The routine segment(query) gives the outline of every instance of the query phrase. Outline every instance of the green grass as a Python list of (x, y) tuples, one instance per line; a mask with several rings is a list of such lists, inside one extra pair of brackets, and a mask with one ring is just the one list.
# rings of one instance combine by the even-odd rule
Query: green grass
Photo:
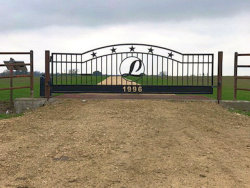
[(245, 115), (250, 116), (250, 111), (245, 111), (233, 109), (229, 109), (229, 111), (233, 113), (237, 113)]
[(77, 75), (79, 76), (72, 75), (72, 78), (71, 75), (67, 75), (67, 78), (66, 75), (61, 75), (63, 76), (54, 76), (53, 81), (54, 84), (61, 85), (96, 85), (100, 82), (106, 79), (109, 76), (102, 75), (104, 76), (97, 76), (91, 75), (83, 76)]
[[(138, 84), (145, 85), (182, 85), (182, 77), (178, 78), (178, 83), (177, 81), (177, 77), (163, 77), (163, 79), (160, 75), (159, 77), (155, 76), (143, 76), (143, 77), (139, 79), (135, 77), (129, 76), (127, 78), (138, 83)], [(234, 90), (233, 85), (234, 87), (234, 80), (233, 76), (226, 76), (224, 77), (223, 78), (223, 82), (222, 99), (225, 100), (233, 100)], [(193, 77), (186, 78), (188, 77), (183, 77), (183, 82), (186, 86), (188, 82), (190, 86), (193, 82), (194, 85), (202, 85), (202, 82), (206, 85), (208, 82), (211, 83), (211, 79), (208, 80), (206, 76), (203, 80), (203, 82), (201, 77)], [(238, 91), (237, 98), (239, 100), (243, 100), (250, 101), (250, 92), (248, 91)], [(250, 80), (238, 80), (238, 88), (246, 88), (250, 89)], [(214, 90), (213, 94), (208, 94), (203, 96), (206, 96), (213, 99), (217, 99), (217, 88), (214, 88)], [(215, 77), (214, 80), (214, 85), (218, 84), (217, 83), (217, 77)]]
[[(16, 99), (14, 98), (30, 97), (30, 89), (15, 89), (17, 90), (13, 90), (13, 98)], [(30, 83), (29, 78), (14, 78), (13, 81), (13, 85), (14, 87), (25, 86), (29, 86)], [(40, 78), (38, 77), (34, 77), (34, 97), (39, 97), (40, 95)], [(9, 99), (10, 91), (8, 90), (3, 90), (5, 91), (0, 91), (0, 101), (8, 101)], [(8, 88), (10, 87), (9, 82), (10, 84), (10, 79), (0, 79), (0, 88)]]
[(0, 114), (0, 119), (10, 119), (8, 118), (18, 117), (22, 115), (23, 114)]
[(206, 77), (203, 78), (194, 76), (195, 77), (185, 77), (185, 75), (182, 79), (182, 77), (170, 76), (145, 76), (138, 78), (139, 77), (128, 76), (127, 79), (134, 81), (141, 85), (158, 85), (162, 86), (167, 85), (171, 86), (172, 85), (188, 85), (195, 84), (193, 85), (211, 84), (211, 79)]
[[(234, 92), (234, 78), (231, 76), (225, 76), (224, 78), (223, 76), (222, 87), (222, 99), (225, 100), (233, 100)], [(248, 91), (237, 91), (237, 99), (240, 100), (250, 101), (250, 92)], [(250, 89), (250, 80), (238, 80), (238, 88), (246, 88)], [(212, 95), (204, 95), (213, 99), (217, 99), (217, 90), (215, 87), (214, 92)], [(215, 78), (215, 86), (217, 82), (217, 78)]]
[[(233, 86), (234, 80), (232, 76), (223, 77), (223, 83), (222, 100), (233, 100)], [(91, 80), (91, 76), (72, 76), (72, 84), (80, 84), (84, 84), (88, 85), (95, 84), (100, 82), (106, 78), (105, 76), (92, 76), (92, 83)], [(157, 77), (148, 77), (144, 76), (143, 78), (135, 81), (140, 84), (147, 85), (147, 80), (149, 85), (157, 85)], [(30, 89), (19, 89), (13, 91), (14, 98), (26, 97), (30, 97)], [(158, 80), (158, 85), (165, 85), (167, 84), (172, 85), (177, 85), (177, 78), (173, 77), (169, 77), (168, 80), (163, 78), (163, 81), (159, 75)], [(34, 97), (40, 97), (40, 78), (35, 76), (34, 81)], [(29, 85), (29, 78), (14, 78), (14, 86), (22, 86)], [(245, 100), (250, 101), (250, 92), (246, 91), (238, 91), (238, 100)], [(9, 91), (0, 91), (0, 101), (9, 101)], [(238, 87), (245, 88), (250, 88), (250, 80), (239, 80)], [(5, 88), (9, 87), (9, 79), (0, 79), (0, 88)], [(66, 78), (62, 75), (62, 79), (59, 75), (57, 79), (58, 84), (66, 84)], [(214, 89), (214, 94), (210, 95), (204, 95), (206, 96), (215, 99), (217, 98), (217, 88)], [(67, 84), (71, 84), (71, 80), (68, 76)], [(182, 80), (178, 78), (178, 83), (182, 85)], [(194, 78), (193, 82), (197, 84), (197, 78)], [(192, 79), (189, 77), (189, 83), (192, 84)], [(216, 85), (217, 80), (215, 76), (214, 84)], [(187, 80), (184, 76), (184, 83), (187, 83)], [(207, 83), (207, 80), (204, 79), (204, 83)], [(127, 78), (132, 80), (135, 78)], [(201, 80), (199, 77), (199, 83)], [(56, 79), (54, 79), (55, 84)]]

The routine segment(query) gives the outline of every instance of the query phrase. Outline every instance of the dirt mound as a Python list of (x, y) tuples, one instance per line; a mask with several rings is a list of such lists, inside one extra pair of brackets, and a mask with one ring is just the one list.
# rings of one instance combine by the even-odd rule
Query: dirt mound
[(127, 80), (122, 77), (122, 76), (111, 76), (101, 82), (97, 84), (100, 85), (139, 85), (138, 83), (131, 81), (127, 79)]
[(96, 100), (84, 102), (80, 100), (70, 100), (66, 99), (44, 107), (20, 117), (0, 121), (0, 187), (250, 187), (250, 118), (245, 116), (230, 112), (213, 103), (191, 102), (169, 102), (162, 100)]

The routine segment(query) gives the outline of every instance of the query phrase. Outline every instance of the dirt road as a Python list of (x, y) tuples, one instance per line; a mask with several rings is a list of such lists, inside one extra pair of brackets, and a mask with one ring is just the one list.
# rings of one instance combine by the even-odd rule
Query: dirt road
[(213, 103), (201, 102), (169, 102), (162, 100), (95, 100), (84, 102), (80, 100), (67, 100), (59, 101), (51, 105), (46, 106), (17, 118), (0, 121), (0, 187), (154, 187), (250, 187), (250, 118), (245, 116), (230, 112)]
[(97, 84), (100, 85), (140, 85), (135, 82), (124, 79), (122, 76), (109, 76), (108, 78)]

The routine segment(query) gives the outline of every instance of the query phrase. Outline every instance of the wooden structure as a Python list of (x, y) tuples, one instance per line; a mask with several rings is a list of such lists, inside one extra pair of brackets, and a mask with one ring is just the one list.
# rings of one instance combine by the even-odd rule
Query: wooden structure
[[(30, 96), (33, 97), (33, 87), (34, 83), (33, 68), (33, 52), (32, 50), (29, 52), (0, 52), (0, 55), (29, 55), (30, 57), (30, 61), (29, 63), (25, 63), (22, 61), (15, 61), (15, 60), (11, 58), (10, 61), (4, 61), (4, 64), (0, 64), (0, 67), (8, 67), (6, 68), (10, 71), (9, 76), (1, 76), (0, 79), (9, 78), (10, 80), (10, 87), (8, 88), (0, 88), (0, 91), (6, 90), (10, 90), (10, 101), (12, 105), (13, 103), (13, 90), (18, 89), (30, 88)], [(13, 78), (20, 78), (22, 77), (29, 77), (30, 79), (30, 84), (27, 86), (13, 87)], [(14, 75), (14, 70), (22, 70), (27, 71), (27, 70), (26, 66), (30, 66), (30, 71), (29, 75)]]
[(239, 78), (240, 79), (249, 79), (250, 81), (250, 76), (238, 76), (238, 68), (250, 68), (250, 64), (248, 65), (238, 65), (238, 57), (241, 56), (249, 56), (250, 58), (250, 54), (240, 54), (236, 52), (235, 51), (234, 64), (234, 100), (237, 100), (237, 91), (239, 90), (246, 91), (250, 91), (250, 89), (248, 88), (238, 88), (237, 83)]

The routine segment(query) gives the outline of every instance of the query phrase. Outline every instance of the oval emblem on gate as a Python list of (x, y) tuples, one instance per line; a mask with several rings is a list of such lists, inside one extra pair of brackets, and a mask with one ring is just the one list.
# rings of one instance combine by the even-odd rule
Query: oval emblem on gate
[(122, 62), (120, 66), (120, 72), (121, 76), (125, 78), (126, 79), (130, 80), (132, 79), (134, 81), (138, 79), (144, 75), (144, 72), (145, 68), (143, 63), (142, 60), (137, 57), (131, 56), (126, 58), (125, 58)]

